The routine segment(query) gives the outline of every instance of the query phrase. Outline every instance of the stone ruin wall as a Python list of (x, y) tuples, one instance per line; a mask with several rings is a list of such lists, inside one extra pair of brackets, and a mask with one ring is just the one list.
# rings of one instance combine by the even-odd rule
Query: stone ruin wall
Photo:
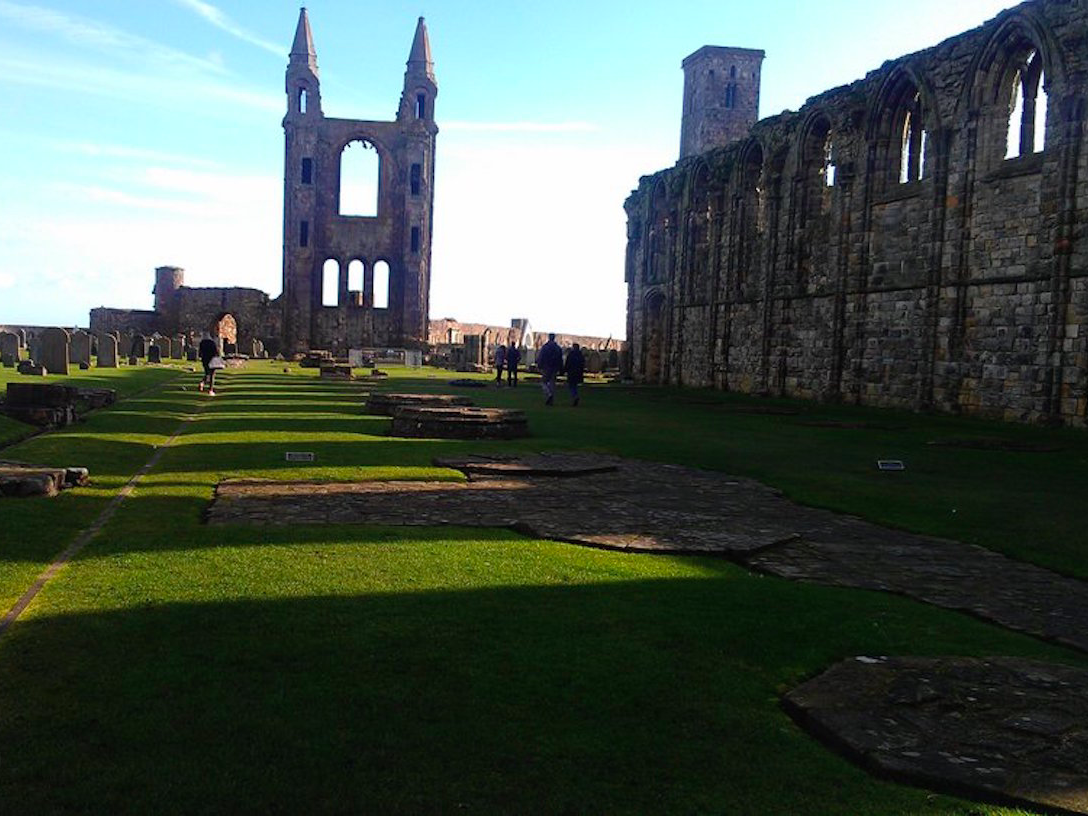
[[(1088, 363), (1088, 245), (1081, 238), (1088, 212), (1088, 154), (1083, 123), (1088, 92), (1088, 7), (1068, 0), (1034, 0), (933, 48), (889, 62), (862, 80), (811, 98), (802, 109), (759, 121), (745, 140), (692, 157), (646, 178), (628, 200), (628, 336), (631, 340), (631, 372), (636, 380), (913, 409), (933, 409), (1007, 419), (1085, 425)], [(1047, 99), (1044, 150), (1005, 158), (1014, 83), (1029, 84), (1041, 66)]]
[(92, 309), (90, 313), (90, 331), (94, 333), (114, 331), (126, 334), (135, 332), (147, 336), (157, 333), (170, 337), (183, 334), (198, 338), (225, 315), (231, 315), (236, 322), (239, 348), (248, 348), (252, 340), (261, 340), (271, 355), (280, 351), (282, 332), (282, 309), (278, 299), (272, 299), (261, 290), (245, 288), (198, 288), (181, 286), (164, 298), (157, 298), (156, 302), (163, 307), (162, 311), (134, 310), (103, 307)]

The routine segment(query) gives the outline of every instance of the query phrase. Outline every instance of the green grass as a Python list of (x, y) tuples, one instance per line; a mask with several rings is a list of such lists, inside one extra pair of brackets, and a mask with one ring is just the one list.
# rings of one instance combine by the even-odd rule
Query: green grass
[[(90, 465), (97, 484), (50, 501), (4, 502), (0, 539), (0, 600), (6, 606), (183, 421), (183, 433), (79, 559), (56, 578), (0, 642), (0, 803), (17, 812), (675, 812), (829, 814), (1001, 814), (1011, 813), (873, 779), (799, 731), (778, 707), (780, 693), (844, 657), (860, 654), (1023, 655), (1087, 665), (1087, 658), (956, 614), (879, 593), (823, 588), (758, 576), (716, 559), (629, 556), (527, 539), (506, 531), (378, 528), (364, 526), (204, 527), (201, 516), (220, 478), (461, 478), (431, 465), (433, 456), (487, 450), (598, 449), (755, 475), (803, 500), (1015, 551), (1007, 519), (1033, 531), (1029, 556), (1086, 575), (1084, 536), (1066, 541), (1077, 508), (1064, 509), (1086, 469), (1083, 434), (797, 404), (805, 417), (742, 415), (724, 409), (753, 401), (704, 392), (590, 387), (579, 409), (542, 407), (537, 387), (468, 392), (481, 403), (524, 407), (535, 437), (490, 445), (387, 438), (388, 420), (363, 416), (358, 385), (322, 383), (310, 372), (253, 362), (245, 371), (226, 373), (214, 401), (195, 393), (192, 375), (92, 416), (74, 429), (38, 437), (8, 450), (12, 457)], [(1054, 441), (1066, 450), (1056, 454), (981, 452), (926, 446), (928, 439), (971, 435)], [(902, 425), (899, 431), (819, 429), (796, 424), (814, 417)], [(449, 374), (395, 371), (389, 389), (437, 389)], [(908, 460), (903, 475), (875, 472), (876, 457)], [(314, 450), (314, 464), (287, 464), (283, 452)], [(995, 506), (1019, 498), (993, 520)]]

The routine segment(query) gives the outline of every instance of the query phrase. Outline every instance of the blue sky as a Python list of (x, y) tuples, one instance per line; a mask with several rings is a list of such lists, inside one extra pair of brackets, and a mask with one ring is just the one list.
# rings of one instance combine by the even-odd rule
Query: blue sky
[[(541, 2), (313, 0), (308, 4), (318, 57), (326, 116), (387, 120), (394, 116), (416, 17), (427, 18), (440, 89), (435, 114), (439, 125), (431, 316), (500, 323), (526, 315), (537, 329), (623, 336), (625, 321), (623, 200), (641, 176), (673, 164), (678, 153), (683, 57), (705, 44), (765, 48), (761, 116), (800, 106), (808, 96), (858, 78), (884, 62), (980, 24), (1013, 3), (996, 0), (916, 0), (911, 6), (880, 0), (735, 3), (704, 0), (552, 0)], [(281, 274), (284, 71), (299, 4), (274, 0), (88, 0), (63, 2), (0, 0), (0, 72), (6, 78), (0, 140), (6, 161), (0, 184), (0, 323), (86, 324), (88, 309), (101, 304), (150, 309), (154, 266), (182, 265), (189, 286), (253, 286), (278, 296)]]

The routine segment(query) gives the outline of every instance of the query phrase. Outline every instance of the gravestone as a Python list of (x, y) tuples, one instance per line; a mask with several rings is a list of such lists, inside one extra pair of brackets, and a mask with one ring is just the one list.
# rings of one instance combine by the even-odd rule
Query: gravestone
[(193, 346), (188, 346), (185, 351), (185, 359), (190, 362), (195, 362), (198, 358), (198, 349)]
[(246, 352), (251, 358), (256, 359), (260, 357), (260, 341), (254, 338), (249, 341)]
[(29, 355), (31, 359), (39, 363), (40, 361), (42, 350), (42, 342), (40, 334), (36, 334), (29, 337), (27, 346)]
[(233, 355), (238, 353), (237, 345), (228, 341), (224, 341), (222, 345), (224, 355)]
[(601, 372), (602, 368), (602, 356), (600, 352), (596, 350), (589, 350), (585, 355), (585, 369), (586, 373), (596, 374)]
[(27, 332), (23, 329), (18, 329), (16, 333), (19, 340), (19, 349), (27, 349)]
[(97, 364), (99, 368), (118, 368), (118, 341), (112, 334), (103, 334), (98, 339), (98, 349)]
[(69, 352), (70, 336), (66, 330), (58, 328), (47, 328), (41, 334), (41, 354), (39, 362), (50, 374), (69, 375)]
[(171, 359), (182, 360), (184, 353), (185, 339), (183, 336), (179, 335), (171, 339), (170, 355)]
[(72, 334), (69, 350), (69, 362), (79, 365), (89, 367), (91, 360), (91, 336), (87, 331), (78, 330)]
[(148, 349), (148, 362), (154, 364), (161, 363), (162, 355), (162, 351), (159, 345), (152, 343)]
[(139, 364), (139, 358), (131, 354), (128, 359), (128, 365), (135, 366)]
[(147, 340), (143, 335), (137, 334), (132, 337), (130, 349), (130, 357), (142, 358), (147, 356)]
[(9, 368), (14, 367), (18, 361), (19, 351), (18, 336), (10, 332), (0, 332), (0, 364)]

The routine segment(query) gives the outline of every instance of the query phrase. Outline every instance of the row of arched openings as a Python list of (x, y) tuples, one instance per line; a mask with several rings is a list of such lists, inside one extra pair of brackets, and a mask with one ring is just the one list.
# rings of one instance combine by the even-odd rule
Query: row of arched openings
[(322, 268), (321, 290), (322, 294), (321, 306), (334, 307), (343, 305), (368, 306), (375, 308), (388, 308), (390, 266), (387, 261), (381, 260), (374, 263), (372, 269), (373, 278), (372, 287), (369, 292), (366, 283), (366, 264), (361, 259), (354, 259), (347, 264), (347, 304), (341, 302), (341, 265), (338, 260), (331, 258), (325, 261)]
[[(985, 84), (992, 89), (979, 100), (985, 120), (984, 147), (997, 162), (1029, 156), (1044, 151), (1046, 140), (1047, 96), (1042, 54), (1030, 39), (1020, 33), (1010, 36), (1000, 54), (986, 71), (996, 71), (996, 77)], [(921, 181), (931, 173), (930, 127), (933, 117), (920, 88), (907, 72), (899, 71), (883, 94), (886, 102), (871, 131), (877, 145), (878, 191)], [(839, 181), (835, 149), (835, 135), (828, 116), (820, 114), (811, 119), (800, 147), (796, 194), (800, 195), (798, 225), (802, 230), (830, 212), (832, 191)], [(754, 140), (741, 156), (735, 205), (736, 214), (734, 260), (738, 284), (742, 284), (757, 262), (760, 236), (765, 221), (764, 156), (760, 145)], [(664, 186), (659, 183), (652, 194), (646, 279), (650, 284), (666, 279), (671, 259), (666, 237), (676, 226)], [(687, 225), (695, 259), (704, 258), (712, 207), (704, 165), (697, 166), (691, 179)], [(804, 267), (820, 236), (802, 234), (799, 260)], [(689, 269), (685, 295), (696, 297), (701, 268)], [(780, 170), (784, 157), (776, 158)]]

